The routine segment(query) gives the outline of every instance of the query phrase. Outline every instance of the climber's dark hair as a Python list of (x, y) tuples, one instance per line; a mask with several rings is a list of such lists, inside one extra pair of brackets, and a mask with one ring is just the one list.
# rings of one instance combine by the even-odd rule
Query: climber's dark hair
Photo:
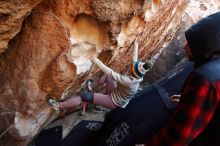
[(146, 70), (150, 69), (150, 67), (151, 69), (153, 65), (152, 62), (148, 61), (144, 63), (143, 68)]

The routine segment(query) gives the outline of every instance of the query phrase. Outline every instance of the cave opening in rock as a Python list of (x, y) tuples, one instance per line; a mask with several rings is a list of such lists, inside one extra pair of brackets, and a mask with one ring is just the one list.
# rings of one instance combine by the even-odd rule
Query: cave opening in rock
[(91, 59), (96, 56), (97, 52), (101, 52), (101, 49), (106, 41), (107, 36), (106, 29), (106, 25), (98, 20), (96, 17), (88, 15), (83, 13), (84, 14), (79, 14), (73, 21), (70, 32), (70, 39), (72, 47), (68, 56), (69, 60), (77, 66), (77, 74), (83, 73), (89, 70), (92, 64)]

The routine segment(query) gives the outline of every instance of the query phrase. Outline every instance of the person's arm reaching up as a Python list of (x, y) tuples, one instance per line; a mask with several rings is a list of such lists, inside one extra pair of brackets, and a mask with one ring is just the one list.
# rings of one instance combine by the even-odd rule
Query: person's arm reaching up
[(110, 68), (101, 62), (99, 59), (95, 58), (94, 57), (93, 61), (105, 74), (113, 79), (117, 82), (123, 85), (125, 85), (131, 82), (131, 79), (129, 77), (125, 76), (122, 75), (114, 71)]
[(136, 41), (134, 43), (134, 48), (132, 54), (132, 62), (135, 63), (137, 61), (138, 57), (138, 45)]
[(185, 84), (183, 92), (181, 96), (180, 104), (171, 117), (168, 121), (165, 127), (164, 127), (155, 135), (151, 139), (147, 146), (186, 146), (190, 144), (192, 140), (198, 136), (206, 127), (211, 119), (217, 107), (219, 100), (215, 95), (215, 91), (214, 87), (211, 83), (200, 76), (196, 73), (192, 73), (188, 78)]

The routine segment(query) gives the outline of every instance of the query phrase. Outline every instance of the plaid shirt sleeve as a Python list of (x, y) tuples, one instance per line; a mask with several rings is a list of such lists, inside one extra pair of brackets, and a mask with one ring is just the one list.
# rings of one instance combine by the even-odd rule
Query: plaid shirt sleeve
[(191, 143), (191, 141), (199, 135), (206, 127), (211, 119), (217, 107), (219, 100), (216, 95), (216, 91), (212, 83), (202, 77), (196, 72), (192, 72), (189, 76), (186, 81), (183, 89), (183, 93), (180, 98), (181, 100), (179, 105), (165, 126), (155, 135), (151, 139), (147, 146), (186, 146)]

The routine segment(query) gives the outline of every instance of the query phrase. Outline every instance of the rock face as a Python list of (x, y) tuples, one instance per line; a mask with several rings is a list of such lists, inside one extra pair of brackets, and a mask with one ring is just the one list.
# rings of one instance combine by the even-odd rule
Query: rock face
[(8, 42), (21, 30), (21, 26), (23, 21), (26, 17), (31, 11), (34, 8), (43, 0), (1, 0), (0, 5), (0, 53), (4, 51), (8, 46)]
[(155, 62), (152, 69), (147, 73), (144, 84), (149, 83), (151, 83), (157, 80), (162, 78), (169, 70), (185, 56), (184, 54), (185, 52), (183, 48), (186, 42), (185, 36), (184, 32), (194, 23), (207, 16), (218, 11), (220, 2), (220, 0), (190, 0), (186, 9), (184, 12), (180, 25), (180, 26), (171, 42), (157, 53)]
[(167, 45), (156, 60), (153, 66), (150, 71), (146, 74), (145, 79), (146, 82), (148, 83), (152, 83), (160, 79), (168, 73), (168, 71), (172, 69), (174, 65), (175, 65), (181, 60), (185, 57), (185, 51), (183, 48), (186, 42), (185, 36), (184, 32), (193, 24), (193, 21), (191, 17), (186, 13), (182, 18), (182, 20), (180, 24), (180, 26), (176, 32), (174, 37), (168, 46)]
[[(7, 28), (14, 31), (4, 31), (5, 36), (10, 33), (11, 37), (7, 37), (5, 45), (2, 45), (1, 50), (5, 49), (8, 41), (19, 31), (21, 22), (23, 22), (21, 31), (9, 42), (8, 49), (0, 55), (0, 109), (1, 113), (0, 120), (0, 133), (6, 132), (0, 140), (0, 145), (15, 146), (24, 146), (47, 124), (60, 114), (53, 111), (46, 103), (48, 93), (58, 99), (64, 99), (76, 93), (84, 79), (91, 78), (96, 78), (100, 71), (92, 65), (91, 58), (96, 56), (115, 70), (119, 72), (128, 72), (131, 59), (130, 55), (133, 48), (133, 43), (136, 39), (139, 45), (139, 60), (150, 59), (162, 46), (170, 41), (179, 26), (182, 14), (187, 4), (188, 0), (161, 0), (163, 1), (155, 0), (150, 1), (138, 0), (83, 0), (79, 1), (71, 0), (43, 0), (38, 6), (34, 8), (29, 16), (23, 21), (25, 15), (41, 1), (32, 1), (25, 13), (21, 14), (22, 16), (17, 18), (19, 23)], [(5, 26), (9, 26), (9, 23), (15, 19), (5, 15), (0, 15), (0, 17), (5, 19)], [(13, 8), (17, 17), (21, 9), (16, 3)], [(2, 40), (0, 43), (5, 44)], [(1, 2), (0, 6), (4, 6)], [(13, 30), (16, 26), (16, 31)], [(11, 127), (7, 130), (10, 125)]]
[(220, 0), (190, 0), (189, 4), (185, 11), (185, 13), (186, 13), (192, 18), (194, 22), (196, 22), (203, 18), (220, 10)]

